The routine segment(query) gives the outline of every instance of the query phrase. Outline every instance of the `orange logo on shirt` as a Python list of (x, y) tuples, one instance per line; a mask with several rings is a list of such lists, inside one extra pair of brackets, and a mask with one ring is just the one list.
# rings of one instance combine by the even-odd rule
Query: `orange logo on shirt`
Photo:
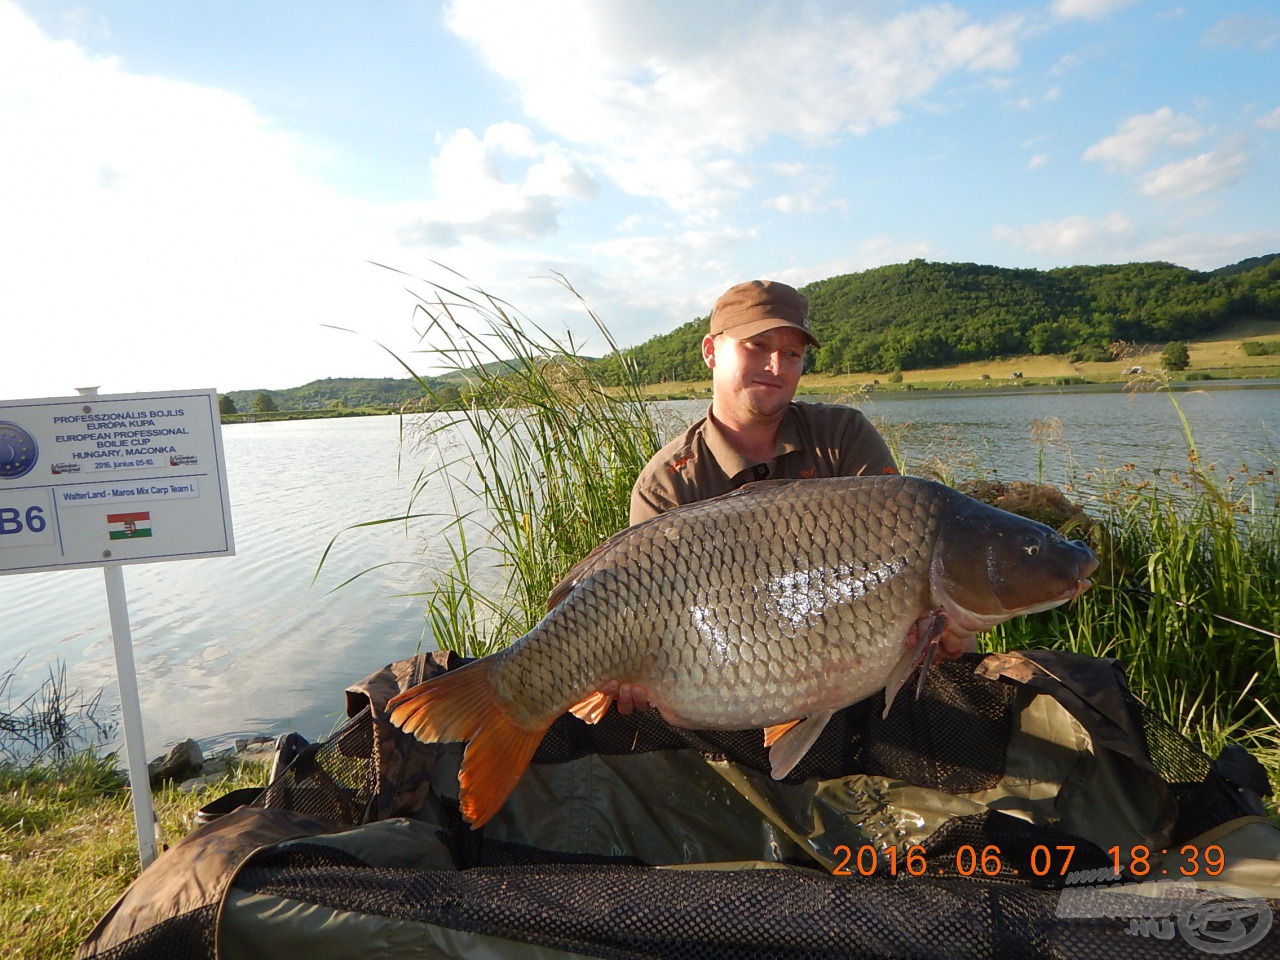
[(804, 479), (808, 479), (813, 478), (814, 472), (813, 470), (804, 470), (800, 472), (800, 477)]
[(896, 475), (897, 471), (895, 467), (891, 466), (886, 466), (882, 468), (882, 474), (891, 475)]
[(675, 474), (689, 461), (689, 457), (681, 457), (671, 463), (668, 467), (670, 473)]

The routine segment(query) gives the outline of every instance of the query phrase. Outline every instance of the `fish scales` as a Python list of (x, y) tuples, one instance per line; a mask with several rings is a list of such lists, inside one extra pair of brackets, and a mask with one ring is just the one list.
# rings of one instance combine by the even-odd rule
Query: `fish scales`
[(988, 507), (938, 483), (905, 476), (755, 483), (734, 494), (673, 510), (621, 532), (580, 562), (552, 592), (547, 616), (508, 648), (406, 691), (391, 700), (391, 720), (424, 741), (468, 740), (458, 780), (462, 813), (476, 827), (494, 815), (514, 788), (551, 721), (568, 709), (592, 723), (601, 719), (621, 683), (639, 685), (666, 720), (676, 726), (715, 729), (766, 727), (773, 775), (783, 777), (806, 752), (834, 711), (887, 687), (886, 708), (916, 662), (927, 663), (946, 637), (955, 643), (1014, 616), (1059, 605), (1087, 590), (1097, 559), (1084, 544), (1069, 542), (1047, 527)]
[[(931, 542), (938, 496), (920, 497), (917, 488), (872, 483), (854, 488), (813, 480), (816, 490), (800, 499), (784, 484), (754, 497), (709, 502), (704, 510), (680, 511), (653, 519), (641, 533), (598, 555), (555, 611), (526, 637), (501, 654), (497, 680), (499, 696), (522, 700), (530, 717), (563, 710), (598, 687), (602, 676), (623, 676), (662, 692), (657, 703), (664, 714), (692, 725), (731, 729), (773, 723), (828, 702), (833, 678), (860, 672), (874, 674), (865, 695), (875, 691), (901, 654), (901, 640), (920, 609), (927, 587), (929, 556), (921, 547)], [(770, 530), (742, 522), (744, 517), (770, 516)], [(886, 621), (894, 625), (893, 636), (876, 633)], [(842, 699), (859, 688), (856, 684), (840, 691)], [(707, 698), (709, 685), (726, 695)], [(850, 542), (849, 522), (861, 536)]]

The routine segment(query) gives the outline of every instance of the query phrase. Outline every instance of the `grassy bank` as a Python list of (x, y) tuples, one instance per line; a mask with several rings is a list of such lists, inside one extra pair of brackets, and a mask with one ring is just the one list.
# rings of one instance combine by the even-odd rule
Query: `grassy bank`
[(377, 407), (360, 407), (362, 408), (319, 409), (254, 413), (220, 414), (220, 420), (223, 425), (247, 423), (273, 422), (316, 419), (339, 419), (343, 418), (388, 415), (397, 411)]
[[(0, 766), (0, 938), (5, 957), (14, 960), (61, 960), (72, 957), (76, 947), (140, 872), (129, 790), (114, 757), (98, 758), (84, 752), (69, 761), (39, 768)], [(198, 809), (215, 797), (237, 787), (264, 784), (266, 768), (255, 764), (238, 768), (222, 782), (187, 794), (170, 785), (157, 791), (154, 800), (162, 834), (169, 844), (192, 830)]]
[[(117, 756), (99, 752), (98, 745), (112, 730), (110, 719), (102, 717), (96, 696), (85, 698), (68, 689), (63, 672), (54, 673), (38, 692), (16, 704), (7, 699), (12, 672), (0, 677), (0, 940), (6, 960), (65, 960), (141, 870), (129, 789)], [(266, 767), (256, 763), (233, 763), (224, 781), (186, 794), (170, 783), (154, 794), (163, 843), (170, 844), (192, 830), (199, 807), (232, 788), (265, 784)]]

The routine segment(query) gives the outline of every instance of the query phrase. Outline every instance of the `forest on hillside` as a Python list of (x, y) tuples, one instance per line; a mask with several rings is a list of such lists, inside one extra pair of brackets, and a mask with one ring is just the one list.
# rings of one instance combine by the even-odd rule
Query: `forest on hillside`
[[(809, 354), (808, 372), (886, 372), (1028, 354), (1066, 354), (1074, 360), (1111, 360), (1118, 344), (1158, 343), (1195, 338), (1243, 317), (1280, 320), (1280, 255), (1255, 258), (1208, 273), (1161, 262), (1069, 267), (1047, 271), (919, 260), (821, 280), (801, 288), (810, 301), (811, 325), (822, 346)], [(703, 379), (707, 376), (698, 348), (709, 324), (704, 316), (598, 363), (604, 382), (618, 382), (621, 362), (632, 363), (644, 382)]]
[[(400, 410), (407, 404), (421, 406), (425, 391), (420, 383), (412, 378), (328, 378), (292, 388), (231, 391), (227, 393), (238, 412), (247, 413), (255, 410), (255, 400), (266, 393), (276, 410), (304, 411), (308, 410), (365, 408)], [(429, 406), (445, 406), (458, 400), (461, 392), (456, 384), (433, 378), (424, 380), (432, 388), (437, 401)]]

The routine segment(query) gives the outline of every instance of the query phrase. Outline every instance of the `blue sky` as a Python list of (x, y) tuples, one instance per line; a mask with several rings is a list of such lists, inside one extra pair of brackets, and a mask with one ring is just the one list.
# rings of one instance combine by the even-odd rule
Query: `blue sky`
[(328, 376), (401, 375), (377, 343), (407, 354), (416, 346), (411, 301), (400, 277), (369, 264), (378, 261), (433, 280), (445, 264), (553, 331), (570, 330), (602, 350), (582, 307), (548, 276), (563, 273), (625, 345), (707, 313), (721, 290), (743, 279), (769, 277), (797, 284), (912, 258), (1030, 267), (1161, 259), (1204, 270), (1280, 249), (1280, 10), (1272, 0), (1059, 0), (1016, 2), (578, 0), (333, 3), (0, 0), (0, 327), (4, 332), (0, 399), (62, 395), (89, 383), (110, 391), (281, 388)]

